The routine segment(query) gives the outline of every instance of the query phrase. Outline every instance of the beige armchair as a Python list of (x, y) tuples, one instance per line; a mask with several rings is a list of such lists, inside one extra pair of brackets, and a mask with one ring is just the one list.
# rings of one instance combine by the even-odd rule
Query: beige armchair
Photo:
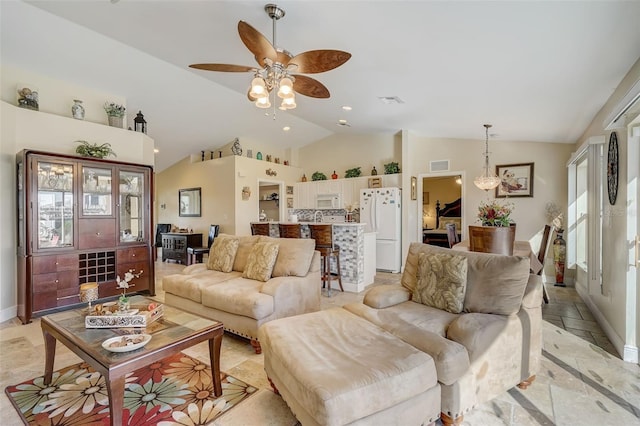
[[(479, 404), (488, 401), (516, 385), (526, 388), (534, 378), (539, 365), (542, 343), (541, 318), (542, 284), (540, 275), (529, 275), (529, 259), (523, 257), (456, 251), (413, 242), (409, 250), (401, 285), (386, 285), (375, 287), (366, 294), (363, 303), (346, 304), (343, 308), (365, 319), (431, 356), (435, 362), (438, 381), (441, 386), (441, 418), (444, 424), (461, 424), (464, 414)], [(422, 268), (423, 261), (430, 259), (445, 269), (450, 268), (442, 259), (447, 259), (453, 256), (461, 270), (466, 269), (466, 285), (461, 313), (454, 313), (418, 302), (421, 289), (420, 274), (428, 275)], [(442, 281), (431, 284), (442, 287)]]

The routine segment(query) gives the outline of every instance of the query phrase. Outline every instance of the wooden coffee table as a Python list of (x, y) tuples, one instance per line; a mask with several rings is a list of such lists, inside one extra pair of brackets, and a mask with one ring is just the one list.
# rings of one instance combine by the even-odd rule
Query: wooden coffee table
[[(44, 384), (51, 383), (55, 357), (56, 341), (59, 341), (103, 375), (108, 392), (111, 425), (121, 425), (126, 374), (170, 356), (199, 343), (208, 341), (215, 396), (220, 396), (222, 392), (220, 373), (220, 352), (224, 326), (221, 322), (208, 320), (172, 307), (165, 305), (163, 316), (145, 329), (124, 329), (120, 328), (98, 329), (85, 329), (85, 320), (86, 308), (56, 313), (42, 317), (41, 322), (45, 345), (46, 354)], [(129, 352), (117, 353), (108, 351), (102, 347), (102, 342), (110, 338), (127, 334), (132, 331), (151, 334), (152, 338), (144, 347)], [(141, 296), (135, 296), (131, 298), (131, 305), (145, 305), (155, 301)]]

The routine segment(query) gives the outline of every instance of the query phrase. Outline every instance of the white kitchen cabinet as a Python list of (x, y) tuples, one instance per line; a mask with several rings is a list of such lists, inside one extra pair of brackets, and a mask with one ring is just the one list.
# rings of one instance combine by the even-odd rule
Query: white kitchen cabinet
[(343, 179), (333, 179), (331, 180), (315, 181), (316, 187), (317, 193), (318, 195), (331, 194), (342, 194)]
[(315, 204), (316, 196), (317, 192), (315, 182), (300, 182), (294, 184), (294, 209), (315, 209)]

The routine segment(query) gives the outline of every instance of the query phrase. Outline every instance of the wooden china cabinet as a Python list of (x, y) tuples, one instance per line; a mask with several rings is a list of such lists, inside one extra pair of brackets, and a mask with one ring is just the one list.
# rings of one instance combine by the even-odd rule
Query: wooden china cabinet
[(99, 286), (99, 298), (117, 296), (121, 290), (117, 288), (116, 276), (123, 277), (128, 270), (143, 271), (142, 275), (131, 282), (135, 285), (128, 293), (141, 292), (155, 295), (152, 230), (152, 199), (153, 171), (151, 166), (25, 150), (17, 154), (17, 229), (18, 251), (17, 255), (18, 277), (18, 316), (24, 324), (29, 323), (33, 317), (80, 306), (79, 285), (88, 282), (97, 282)]

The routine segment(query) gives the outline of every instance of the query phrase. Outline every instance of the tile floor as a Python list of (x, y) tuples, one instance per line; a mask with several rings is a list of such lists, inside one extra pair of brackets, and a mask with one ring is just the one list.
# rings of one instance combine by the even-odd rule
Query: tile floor
[[(544, 326), (542, 364), (535, 382), (526, 390), (512, 389), (489, 402), (481, 405), (466, 416), (463, 425), (474, 426), (499, 425), (640, 425), (640, 366), (622, 361), (573, 288), (562, 288), (549, 285), (550, 303), (543, 307)], [(223, 426), (282, 426), (295, 426), (297, 422), (282, 399), (271, 392), (263, 368), (263, 356), (254, 353), (248, 341), (225, 333), (222, 346), (221, 369), (258, 387), (260, 391), (214, 423)], [(22, 326), (17, 318), (0, 324), (0, 384), (2, 388), (42, 374), (44, 363), (44, 350), (39, 320)], [(361, 300), (364, 294), (333, 292), (333, 298), (323, 297), (322, 305), (323, 309)], [(21, 421), (3, 392), (0, 402), (3, 426), (21, 425)], [(156, 263), (156, 283), (159, 301), (163, 298), (161, 276), (180, 271), (181, 265)], [(59, 344), (54, 367), (58, 368), (78, 361), (77, 356)], [(207, 346), (202, 344), (185, 351), (190, 355), (206, 361), (208, 357)], [(379, 273), (376, 277), (376, 284), (397, 283), (401, 275)]]

